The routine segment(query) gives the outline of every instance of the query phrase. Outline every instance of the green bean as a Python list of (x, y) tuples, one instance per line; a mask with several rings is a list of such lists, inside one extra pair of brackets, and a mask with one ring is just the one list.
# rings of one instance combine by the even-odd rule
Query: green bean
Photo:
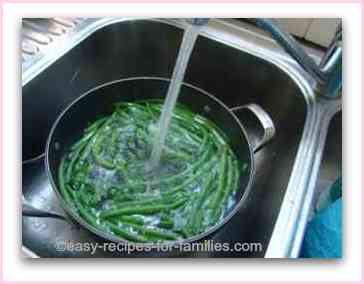
[(59, 188), (61, 193), (65, 200), (68, 204), (72, 204), (72, 199), (68, 191), (67, 192), (66, 184), (64, 179), (65, 175), (64, 173), (65, 169), (65, 158), (62, 158), (59, 167), (58, 174), (58, 178)]
[(107, 210), (103, 211), (100, 215), (101, 218), (105, 218), (115, 216), (122, 215), (143, 214), (152, 214), (160, 212), (164, 210), (168, 210), (175, 209), (182, 205), (187, 201), (184, 197), (180, 199), (171, 204), (167, 204), (147, 205), (142, 206), (138, 207), (127, 207), (116, 209)]
[[(106, 222), (106, 223), (115, 234), (127, 240), (140, 243), (147, 242), (148, 242), (148, 239), (138, 234), (128, 232), (128, 231), (110, 222)], [(131, 228), (132, 228), (132, 225), (127, 226)]]
[(76, 151), (79, 148), (85, 146), (94, 135), (94, 132), (90, 132), (88, 133), (78, 141), (74, 144), (72, 145), (71, 149), (72, 151)]
[(115, 210), (127, 207), (144, 206), (153, 204), (158, 203), (164, 203), (170, 201), (165, 198), (157, 197), (144, 197), (143, 200), (135, 200), (123, 202), (118, 204), (118, 208), (115, 208), (111, 210)]
[(191, 165), (192, 166), (181, 173), (173, 177), (171, 177), (165, 180), (161, 180), (161, 182), (175, 182), (180, 177), (182, 177), (193, 172), (202, 166), (202, 164), (206, 162), (211, 153), (212, 148), (211, 147), (207, 147), (207, 149), (203, 155), (202, 156), (200, 160)]
[(214, 197), (209, 205), (209, 209), (213, 210), (212, 211), (212, 219), (215, 223), (220, 216), (220, 207), (218, 206), (221, 200), (225, 194), (225, 191), (228, 190), (225, 183), (226, 181), (225, 172), (226, 174), (227, 158), (227, 148), (225, 147), (223, 148), (222, 161), (219, 170), (218, 189), (214, 196), (212, 197)]
[[(147, 242), (147, 239), (144, 238), (136, 234), (130, 233), (124, 229), (110, 222), (106, 221), (104, 221), (104, 226), (106, 226), (110, 228), (115, 234), (127, 240), (137, 242)], [(74, 199), (79, 213), (81, 217), (82, 217), (91, 225), (96, 228), (100, 230), (103, 230), (103, 226), (100, 225), (97, 220), (97, 217), (95, 216), (86, 209), (82, 204), (77, 194), (74, 194)]]
[(108, 190), (108, 195), (109, 199), (111, 199), (120, 203), (125, 202), (129, 202), (133, 200), (134, 200), (135, 195), (134, 197), (133, 194), (127, 193), (126, 194), (125, 189), (119, 188), (115, 186), (111, 186)]
[(99, 229), (100, 228), (100, 224), (97, 222), (97, 218), (84, 207), (81, 202), (79, 198), (79, 197), (75, 191), (72, 191), (73, 199), (75, 203), (77, 209), (80, 216), (84, 218), (88, 223), (94, 227)]
[(228, 158), (227, 167), (227, 171), (226, 184), (224, 185), (225, 189), (221, 192), (220, 193), (220, 197), (219, 204), (216, 205), (214, 213), (213, 217), (217, 222), (217, 220), (223, 212), (224, 209), (226, 205), (227, 200), (231, 191), (231, 190), (233, 183), (233, 170), (232, 166), (233, 166), (231, 157)]
[[(181, 173), (175, 175), (171, 177), (168, 177), (164, 179), (160, 179), (149, 182), (149, 185), (153, 186), (154, 185), (162, 183), (172, 183), (176, 182), (180, 178), (182, 178), (191, 173), (198, 168), (204, 163), (211, 153), (211, 147), (209, 147), (205, 152), (201, 158), (200, 160), (199, 160)], [(145, 182), (138, 182), (131, 180), (127, 180), (127, 185), (131, 187), (140, 185), (144, 185), (147, 183)]]
[[(197, 146), (200, 146), (202, 141), (203, 141), (201, 137), (200, 137), (195, 133), (191, 133), (191, 132), (187, 134), (185, 130), (187, 128), (194, 128), (193, 121), (193, 117), (195, 116), (187, 115), (183, 112), (180, 112), (177, 108), (172, 118), (172, 122), (170, 126), (169, 132), (173, 131), (177, 132), (185, 138), (189, 140), (189, 142)], [(156, 107), (153, 108), (156, 109)]]
[(203, 188), (196, 198), (195, 203), (194, 201), (193, 206), (188, 218), (187, 225), (186, 229), (190, 232), (196, 232), (199, 228), (200, 230), (203, 217), (202, 210), (202, 206), (208, 195), (214, 187), (213, 184), (215, 176), (211, 174), (203, 186)]
[(94, 139), (95, 139), (93, 144), (91, 147), (91, 151), (97, 163), (102, 166), (108, 169), (113, 169), (118, 168), (122, 170), (124, 170), (124, 164), (120, 165), (114, 165), (114, 163), (106, 160), (101, 157), (101, 141), (99, 136), (101, 131), (105, 129), (105, 127), (113, 121), (114, 117), (112, 116), (106, 120), (98, 130), (96, 134), (95, 132)]
[(107, 168), (105, 169), (115, 170), (113, 169), (125, 170), (125, 162), (123, 161), (119, 161), (119, 163), (117, 164), (102, 158), (101, 155), (101, 141), (97, 140), (91, 149), (92, 152), (96, 162), (103, 167)]
[[(98, 222), (96, 217), (85, 208), (84, 207), (79, 199), (79, 198), (75, 192), (74, 194), (74, 200), (78, 211), (81, 217), (83, 217), (89, 224), (98, 229), (102, 230), (103, 228)], [(106, 225), (115, 233), (119, 236), (120, 236), (128, 240), (138, 242), (147, 242), (147, 239), (146, 239), (135, 234), (130, 233), (125, 230), (124, 229), (117, 226), (110, 222), (105, 221), (105, 225)]]
[(169, 191), (167, 192), (175, 194), (180, 191), (185, 189), (185, 187), (192, 183), (206, 171), (208, 172), (213, 166), (215, 162), (215, 160), (210, 160), (212, 161), (208, 161), (205, 165), (200, 168), (198, 172), (186, 179), (185, 181), (178, 185), (174, 187)]
[(104, 117), (102, 118), (101, 118), (92, 123), (89, 127), (85, 129), (85, 133), (92, 132), (93, 134), (95, 130), (96, 130), (105, 123), (108, 119), (108, 117)]
[(187, 160), (191, 159), (191, 156), (184, 153), (178, 152), (171, 148), (167, 147), (165, 149), (167, 155), (173, 158), (175, 158), (183, 160)]
[(101, 199), (101, 197), (96, 194), (95, 190), (92, 189), (90, 190), (87, 189), (91, 189), (87, 186), (83, 186), (78, 190), (79, 194), (79, 198), (85, 205), (90, 206), (95, 206)]
[(68, 167), (66, 173), (66, 180), (68, 183), (71, 179), (72, 173), (72, 171), (79, 157), (80, 153), (85, 145), (84, 146), (79, 148), (75, 151), (74, 151), (70, 161), (68, 165)]
[[(194, 115), (187, 114), (186, 111), (181, 111), (177, 108), (176, 108), (172, 117), (172, 122), (176, 122), (178, 123), (173, 123), (170, 125), (171, 129), (178, 130), (182, 130), (185, 134), (185, 131), (183, 131), (184, 128), (183, 127), (189, 128), (194, 127), (193, 123)], [(191, 133), (189, 134), (194, 137), (196, 140), (196, 142), (201, 142), (201, 140), (198, 136), (194, 136), (196, 135)]]
[(223, 136), (214, 128), (211, 128), (212, 135), (215, 137), (217, 142), (218, 142), (217, 146), (225, 146), (227, 145), (225, 140)]
[(181, 237), (177, 234), (169, 230), (159, 228), (151, 227), (144, 227), (140, 225), (136, 224), (130, 224), (130, 226), (133, 230), (138, 232), (138, 235), (145, 239), (146, 241), (165, 240), (176, 240), (180, 238)]
[(79, 160), (81, 161), (85, 161), (90, 154), (91, 152), (92, 144), (90, 143), (88, 143), (83, 149), (80, 154), (80, 156)]
[(142, 217), (130, 215), (128, 215), (118, 216), (118, 220), (122, 222), (137, 225), (144, 225), (144, 221)]
[(168, 229), (172, 229), (174, 227), (174, 223), (173, 219), (169, 216), (167, 215), (163, 215), (160, 220), (159, 224), (157, 225), (161, 228)]
[(95, 143), (92, 148), (92, 152), (95, 159), (98, 164), (108, 169), (115, 169), (115, 167), (113, 163), (101, 158), (101, 141), (98, 140), (96, 136), (96, 140)]
[(179, 239), (179, 236), (176, 234), (167, 230), (160, 229), (154, 228), (144, 228), (142, 231), (146, 237), (150, 239), (151, 240), (175, 240)]
[(89, 126), (84, 132), (85, 133), (83, 137), (71, 147), (71, 150), (74, 151), (81, 147), (85, 146), (95, 135), (98, 129), (98, 128), (109, 118), (105, 117), (98, 120)]

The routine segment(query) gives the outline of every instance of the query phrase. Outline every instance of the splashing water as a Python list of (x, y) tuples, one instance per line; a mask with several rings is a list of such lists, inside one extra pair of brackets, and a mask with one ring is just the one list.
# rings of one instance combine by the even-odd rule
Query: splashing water
[(152, 151), (150, 161), (148, 167), (153, 169), (159, 165), (160, 160), (161, 156), (164, 146), (169, 126), (172, 116), (173, 112), (180, 90), (181, 86), (183, 82), (184, 75), (194, 46), (197, 38), (201, 29), (201, 26), (189, 25), (185, 31), (178, 55), (171, 80), (166, 97), (162, 110), (157, 129), (155, 131)]

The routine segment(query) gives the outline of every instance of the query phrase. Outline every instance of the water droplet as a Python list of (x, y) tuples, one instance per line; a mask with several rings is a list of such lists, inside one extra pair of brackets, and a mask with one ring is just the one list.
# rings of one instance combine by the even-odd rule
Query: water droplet
[(204, 112), (209, 113), (211, 110), (211, 108), (207, 105), (206, 104), (203, 108)]
[(41, 196), (39, 200), (41, 204), (42, 203), (46, 203), (47, 201), (47, 199), (43, 196)]
[(38, 231), (40, 232), (45, 230), (48, 226), (47, 224), (37, 220), (36, 219), (33, 223), (34, 228)]

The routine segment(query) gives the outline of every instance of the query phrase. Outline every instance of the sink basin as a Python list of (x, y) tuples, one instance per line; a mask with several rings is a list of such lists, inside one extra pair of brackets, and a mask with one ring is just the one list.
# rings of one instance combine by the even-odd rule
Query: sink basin
[[(230, 108), (249, 103), (258, 104), (268, 112), (276, 126), (276, 137), (256, 154), (256, 172), (251, 192), (244, 206), (231, 221), (213, 236), (213, 240), (261, 243), (262, 249), (254, 252), (218, 253), (211, 253), (207, 256), (254, 257), (264, 257), (269, 246), (279, 216), (283, 209), (290, 210), (283, 201), (287, 198), (289, 186), (296, 189), (294, 181), (298, 180), (298, 176), (312, 161), (297, 160), (297, 154), (313, 147), (310, 138), (310, 126), (315, 113), (313, 92), (305, 74), (277, 48), (271, 40), (253, 35), (220, 21), (212, 21), (198, 39), (184, 81), (207, 91), (220, 99)], [(23, 146), (22, 151), (23, 161), (31, 161), (23, 165), (23, 193), (32, 202), (39, 204), (39, 196), (44, 196), (43, 202), (57, 208), (57, 202), (42, 170), (42, 163), (34, 159), (44, 152), (47, 137), (53, 122), (65, 107), (84, 92), (97, 85), (122, 78), (148, 76), (170, 78), (181, 40), (183, 25), (175, 21), (111, 19), (107, 20), (93, 19), (88, 31), (65, 51), (46, 64), (27, 81), (23, 76), (22, 107)], [(93, 239), (93, 236), (74, 225), (58, 220), (23, 217), (23, 245), (40, 256), (89, 256), (85, 253), (58, 252), (54, 248), (55, 240), (53, 232), (57, 231), (57, 240), (68, 239), (84, 240)], [(41, 230), (34, 228), (36, 222), (45, 224)], [(248, 118), (240, 116), (243, 126)], [(282, 252), (274, 256), (282, 256), (288, 252)], [(37, 125), (37, 133), (34, 133), (34, 125)], [(292, 209), (295, 201), (290, 201)], [(100, 256), (107, 256), (101, 252)]]

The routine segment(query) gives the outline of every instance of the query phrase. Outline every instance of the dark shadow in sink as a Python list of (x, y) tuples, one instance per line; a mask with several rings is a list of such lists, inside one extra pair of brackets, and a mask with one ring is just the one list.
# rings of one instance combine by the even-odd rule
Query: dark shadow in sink
[[(200, 37), (193, 52), (185, 81), (203, 89), (218, 97), (226, 104), (231, 107), (253, 102), (263, 107), (270, 115), (275, 123), (277, 134), (274, 140), (256, 154), (256, 174), (251, 193), (244, 207), (215, 237), (217, 241), (262, 242), (263, 250), (256, 253), (216, 253), (211, 256), (263, 256), (271, 235), (289, 179), (299, 144), (306, 116), (306, 104), (300, 89), (286, 73), (271, 63), (267, 61), (242, 51), (204, 37)], [(22, 88), (23, 161), (36, 156), (44, 151), (46, 140), (52, 124), (63, 109), (81, 94), (91, 88), (103, 83), (122, 78), (140, 76), (170, 77), (172, 72), (182, 34), (181, 30), (175, 27), (157, 22), (143, 20), (116, 23), (98, 30), (75, 47)], [(242, 116), (243, 125), (246, 118)]]

